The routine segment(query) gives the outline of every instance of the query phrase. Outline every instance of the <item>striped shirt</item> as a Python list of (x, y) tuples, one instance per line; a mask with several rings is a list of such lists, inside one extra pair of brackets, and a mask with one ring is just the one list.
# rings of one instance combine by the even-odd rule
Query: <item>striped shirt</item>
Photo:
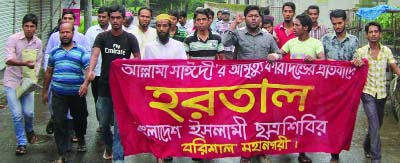
[(224, 48), (224, 47), (221, 41), (221, 37), (220, 36), (209, 31), (209, 34), (208, 38), (204, 41), (199, 38), (197, 34), (197, 30), (196, 30), (193, 35), (191, 35), (184, 40), (184, 45), (186, 53), (188, 53), (190, 58), (195, 58), (200, 59), (198, 58), (204, 59), (208, 59), (215, 58), (216, 55), (223, 52)]
[(328, 28), (324, 25), (318, 25), (318, 26), (314, 28), (314, 26), (309, 33), (310, 37), (312, 37), (316, 39), (320, 40), (322, 36), (328, 33)]
[(183, 42), (186, 37), (187, 37), (187, 33), (186, 30), (179, 28), (177, 28), (176, 31), (176, 33), (172, 36), (171, 37), (176, 40), (182, 42)]
[(363, 90), (363, 93), (365, 93), (377, 98), (378, 99), (382, 99), (386, 97), (387, 96), (386, 87), (386, 71), (388, 64), (396, 63), (396, 60), (395, 60), (391, 51), (388, 47), (381, 45), (380, 44), (380, 49), (379, 54), (378, 54), (376, 59), (375, 60), (372, 56), (371, 51), (369, 44), (360, 48), (356, 51), (357, 57), (357, 58), (362, 59), (360, 58), (367, 59), (369, 67), (367, 81), (365, 86)]
[(49, 57), (48, 67), (54, 68), (53, 72), (51, 88), (54, 91), (59, 94), (66, 95), (78, 95), (80, 87), (84, 81), (84, 70), (89, 66), (89, 62), (90, 56), (86, 49), (81, 46), (75, 44), (74, 41), (74, 47), (68, 51), (64, 49), (64, 48), (60, 46), (53, 49), (50, 54)]

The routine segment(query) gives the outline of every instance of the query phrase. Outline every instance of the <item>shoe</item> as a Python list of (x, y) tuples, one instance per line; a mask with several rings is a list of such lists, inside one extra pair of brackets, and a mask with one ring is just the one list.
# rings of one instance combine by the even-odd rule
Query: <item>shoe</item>
[(79, 139), (77, 150), (77, 152), (86, 152), (86, 144), (84, 138), (80, 138), (82, 139)]
[(332, 157), (330, 161), (330, 163), (339, 163), (339, 159), (337, 158)]
[(26, 145), (18, 145), (18, 146), (15, 151), (15, 154), (18, 155), (23, 155), (27, 153), (26, 149)]
[(67, 163), (66, 159), (64, 158), (66, 157), (61, 156), (56, 160), (51, 163)]
[(371, 156), (371, 152), (367, 151), (364, 151), (365, 158), (371, 158), (372, 154)]
[(240, 161), (240, 163), (251, 163), (250, 159), (246, 158), (241, 158)]
[(312, 163), (312, 160), (303, 153), (301, 153), (300, 155), (299, 153), (298, 159), (299, 163)]
[(107, 147), (104, 151), (103, 155), (103, 159), (107, 160), (111, 160), (113, 158), (112, 153), (112, 151), (111, 150), (107, 150)]
[(96, 130), (96, 132), (101, 132), (102, 131), (101, 127), (98, 127)]
[(54, 119), (55, 118), (51, 117), (48, 122), (46, 126), (46, 133), (49, 134), (53, 134), (54, 132)]
[(80, 140), (75, 136), (77, 135), (72, 135), (71, 137), (71, 141), (74, 143), (78, 142)]
[(37, 137), (34, 131), (30, 131), (32, 132), (27, 132), (27, 138), (29, 143), (31, 144), (35, 144), (37, 140)]

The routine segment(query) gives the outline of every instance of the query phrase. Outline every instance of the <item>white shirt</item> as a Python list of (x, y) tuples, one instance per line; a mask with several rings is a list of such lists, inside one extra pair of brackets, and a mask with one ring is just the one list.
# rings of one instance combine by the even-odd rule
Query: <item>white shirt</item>
[(155, 40), (145, 45), (145, 54), (143, 58), (144, 59), (187, 59), (187, 55), (186, 54), (185, 49), (182, 43), (171, 38), (170, 38), (167, 44), (164, 45), (160, 43), (158, 39)]
[(145, 46), (146, 44), (151, 42), (157, 39), (157, 34), (156, 29), (149, 27), (148, 26), (148, 30), (146, 32), (142, 32), (138, 27), (135, 26), (132, 28), (133, 29), (126, 32), (132, 33), (135, 36), (138, 41), (140, 50), (141, 58), (144, 58), (145, 54)]
[[(87, 30), (87, 31), (85, 35), (89, 43), (90, 47), (93, 47), (93, 45), (98, 34), (99, 34), (105, 31), (111, 30), (111, 25), (108, 25), (108, 26), (107, 30), (103, 30), (100, 26), (101, 25), (96, 25), (91, 27)], [(96, 75), (96, 76), (100, 76), (101, 70), (101, 65), (102, 61), (101, 56), (101, 51), (94, 71)]]

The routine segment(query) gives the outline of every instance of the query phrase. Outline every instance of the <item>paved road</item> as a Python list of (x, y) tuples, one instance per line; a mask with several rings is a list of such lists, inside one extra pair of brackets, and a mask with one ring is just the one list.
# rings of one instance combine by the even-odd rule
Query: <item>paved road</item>
[[(16, 145), (11, 118), (11, 114), (9, 110), (0, 110), (0, 163), (48, 163), (57, 157), (57, 152), (53, 136), (45, 134), (45, 127), (49, 114), (46, 107), (41, 104), (40, 94), (35, 94), (35, 130), (39, 137), (39, 142), (34, 145), (28, 145), (28, 154), (21, 156), (16, 156), (14, 152)], [(89, 95), (87, 98), (89, 111), (88, 127), (86, 139), (87, 141), (88, 151), (82, 154), (74, 152), (72, 153), (73, 163), (111, 163), (111, 161), (106, 161), (102, 159), (102, 154), (104, 147), (101, 142), (99, 134), (94, 131), (98, 127), (94, 112), (93, 98)], [(400, 163), (400, 125), (394, 119), (387, 110), (381, 133), (383, 156), (382, 163)], [(344, 151), (341, 155), (341, 163), (370, 163), (364, 157), (362, 148), (362, 144), (364, 136), (367, 131), (366, 120), (365, 114), (361, 106), (358, 111), (357, 121), (350, 151)], [(149, 154), (141, 154), (141, 155), (126, 157), (126, 163), (156, 163), (155, 158)], [(271, 163), (297, 163), (297, 154), (286, 155), (271, 156)], [(331, 155), (324, 153), (311, 153), (307, 154), (312, 158), (314, 163), (328, 163)], [(230, 158), (226, 159), (218, 159), (209, 162), (213, 163), (239, 163), (238, 158)], [(174, 163), (191, 163), (191, 160), (187, 158), (179, 158), (174, 160)], [(77, 147), (75, 143), (74, 149)]]

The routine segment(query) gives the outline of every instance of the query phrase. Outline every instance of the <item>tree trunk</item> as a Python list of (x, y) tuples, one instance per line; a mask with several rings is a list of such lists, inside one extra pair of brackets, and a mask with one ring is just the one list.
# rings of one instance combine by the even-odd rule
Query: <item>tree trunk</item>
[(92, 16), (92, 0), (84, 0), (85, 6), (84, 24), (85, 34), (86, 32), (89, 28), (90, 26), (91, 28)]

